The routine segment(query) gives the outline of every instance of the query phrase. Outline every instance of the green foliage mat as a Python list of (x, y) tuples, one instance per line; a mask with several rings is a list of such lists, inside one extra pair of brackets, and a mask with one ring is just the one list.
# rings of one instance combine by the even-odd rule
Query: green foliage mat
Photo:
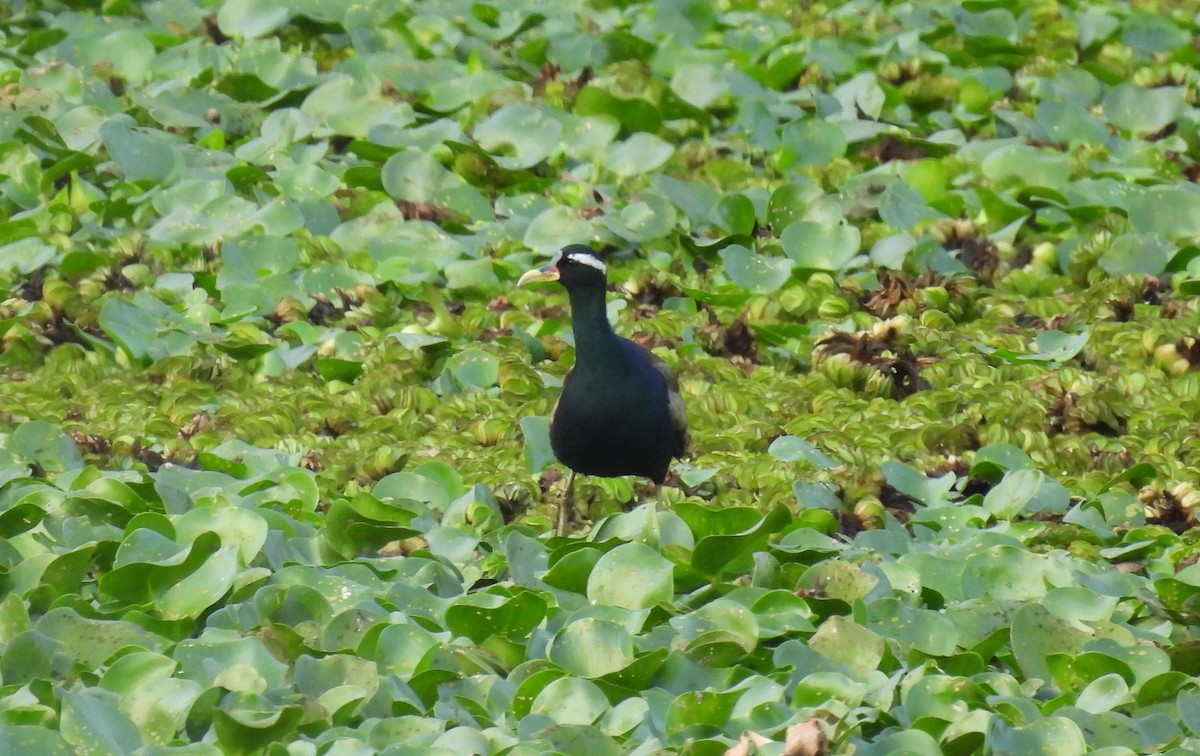
[[(557, 2), (196, 0), (23, 1), (0, 8), (0, 754), (546, 754), (783, 752), (789, 734), (819, 726), (839, 754), (1195, 753), (1200, 750), (1200, 546), (1193, 528), (1200, 499), (1200, 246), (1199, 4), (1195, 2)], [(562, 539), (549, 534), (564, 489), (548, 448), (546, 419), (574, 351), (562, 292), (511, 290), (521, 272), (575, 241), (607, 252), (616, 328), (652, 347), (679, 372), (696, 449), (676, 470), (661, 512), (634, 480), (579, 481), (589, 528)]]

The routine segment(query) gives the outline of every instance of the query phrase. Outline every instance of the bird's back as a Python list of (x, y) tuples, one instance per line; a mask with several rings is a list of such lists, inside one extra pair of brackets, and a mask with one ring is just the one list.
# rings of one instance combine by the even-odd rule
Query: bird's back
[(619, 337), (616, 350), (606, 359), (578, 363), (566, 380), (551, 425), (551, 445), (558, 459), (577, 473), (610, 477), (637, 475), (662, 483), (672, 458), (683, 456), (687, 443), (686, 423), (674, 375), (662, 361), (635, 343)]

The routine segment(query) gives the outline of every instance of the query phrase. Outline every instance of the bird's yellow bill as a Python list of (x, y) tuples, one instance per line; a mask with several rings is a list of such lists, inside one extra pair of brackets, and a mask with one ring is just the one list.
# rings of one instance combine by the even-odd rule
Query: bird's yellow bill
[(521, 275), (517, 283), (518, 287), (532, 283), (545, 282), (550, 282), (559, 280), (559, 272), (556, 266), (550, 265), (530, 270)]

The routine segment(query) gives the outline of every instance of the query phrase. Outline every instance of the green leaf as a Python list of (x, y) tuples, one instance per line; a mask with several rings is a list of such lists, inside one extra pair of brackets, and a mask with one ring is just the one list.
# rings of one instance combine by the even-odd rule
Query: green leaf
[(808, 642), (810, 647), (827, 657), (845, 665), (859, 675), (864, 676), (877, 669), (884, 652), (884, 639), (859, 625), (847, 617), (833, 616), (820, 625)]
[[(1133, 274), (1160, 275), (1165, 271), (1169, 262), (1177, 251), (1177, 247), (1165, 239), (1156, 235), (1137, 233), (1127, 233), (1117, 237), (1099, 261), (1099, 265), (1112, 276)], [(1159, 219), (1149, 220), (1143, 217), (1141, 222), (1146, 225), (1165, 225), (1172, 222), (1168, 219)]]
[(618, 177), (625, 178), (654, 171), (663, 165), (675, 151), (671, 144), (652, 134), (644, 132), (639, 132), (632, 135), (627, 139), (615, 145), (609, 150), (605, 166)]
[(861, 238), (857, 228), (850, 225), (836, 225), (830, 226), (811, 221), (799, 221), (786, 227), (780, 236), (780, 242), (785, 252), (800, 268), (830, 271), (840, 271), (859, 251)]
[(1017, 610), (1012, 617), (1011, 642), (1013, 654), (1026, 679), (1038, 679), (1045, 683), (1052, 681), (1052, 673), (1047, 663), (1047, 657), (1055, 653), (1076, 654), (1091, 636), (1052, 614), (1042, 606), (1035, 604), (1026, 604)]
[(537, 695), (531, 706), (531, 713), (548, 716), (560, 725), (591, 725), (608, 709), (608, 700), (600, 688), (592, 681), (570, 677), (564, 677), (550, 683)]
[(117, 168), (128, 181), (143, 181), (164, 182), (175, 179), (183, 169), (184, 161), (181, 152), (163, 136), (163, 132), (135, 130), (125, 120), (113, 119), (105, 122), (99, 129), (99, 135)]
[(621, 670), (634, 661), (633, 644), (628, 631), (621, 624), (593, 618), (584, 618), (569, 623), (556, 633), (548, 651), (549, 659), (572, 674), (587, 678), (596, 678)]
[(765, 548), (770, 535), (784, 528), (793, 519), (785, 507), (777, 506), (752, 527), (738, 533), (706, 535), (697, 541), (692, 554), (691, 565), (699, 574), (714, 577), (723, 576), (745, 572), (749, 567), (752, 554)]
[(827, 454), (802, 438), (791, 436), (781, 436), (772, 441), (767, 449), (767, 454), (774, 457), (781, 462), (796, 462), (803, 460), (818, 470), (822, 470), (839, 466)]
[(414, 149), (410, 149), (395, 154), (385, 162), (382, 171), (383, 186), (390, 196), (396, 199), (419, 203), (437, 203), (443, 192), (460, 184), (461, 180), (426, 153)]
[[(480, 146), (496, 155), (496, 163), (506, 169), (529, 168), (551, 156), (557, 148), (562, 131), (560, 122), (550, 117), (542, 110), (523, 103), (512, 103), (502, 107), (475, 127), (474, 134)], [(508, 157), (502, 148), (507, 148), (512, 154)]]
[(1083, 733), (1075, 722), (1063, 717), (1048, 717), (1021, 727), (1010, 726), (1001, 719), (997, 721), (989, 733), (989, 741), (992, 751), (997, 754), (1011, 754), (1052, 753), (1058, 756), (1070, 756), (1081, 755), (1089, 751)]
[(1102, 103), (1104, 115), (1110, 123), (1120, 129), (1139, 135), (1152, 134), (1161, 131), (1178, 118), (1184, 109), (1185, 88), (1167, 86), (1150, 89), (1128, 82), (1121, 82), (1106, 93)]
[(528, 471), (533, 474), (539, 474), (549, 465), (556, 461), (549, 439), (549, 426), (550, 418), (546, 416), (528, 416), (521, 418), (519, 423), (524, 439), (523, 447)]
[(780, 154), (780, 168), (811, 166), (822, 166), (844, 155), (847, 148), (847, 140), (841, 128), (835, 124), (816, 118), (808, 118), (795, 121), (784, 127), (782, 134), (782, 148)]
[(998, 349), (977, 343), (978, 350), (1004, 361), (1015, 364), (1046, 362), (1062, 363), (1076, 356), (1087, 343), (1091, 335), (1090, 331), (1086, 329), (1076, 334), (1070, 334), (1054, 329), (1048, 329), (1038, 334), (1035, 341), (1036, 351), (1031, 353), (1019, 353), (1006, 349)]
[(1009, 183), (1021, 186), (1043, 187), (1053, 189), (1061, 189), (1065, 187), (1070, 177), (1071, 169), (1067, 157), (1061, 154), (1018, 143), (1011, 143), (1000, 147), (988, 154), (981, 164), (982, 174), (991, 181), (1002, 184)]
[(997, 486), (988, 491), (984, 498), (983, 506), (998, 519), (1012, 519), (1028, 505), (1043, 483), (1044, 476), (1041, 472), (1026, 470), (1017, 470), (1008, 472)]
[(756, 253), (738, 243), (722, 248), (719, 253), (725, 264), (727, 274), (734, 283), (743, 288), (756, 293), (769, 293), (777, 290), (790, 279), (793, 263), (790, 259), (770, 257)]
[(63, 472), (84, 466), (82, 457), (74, 442), (57, 427), (50, 423), (39, 420), (33, 420), (19, 425), (0, 445), (0, 449), (7, 449), (16, 459), (25, 464), (35, 464), (48, 472)]
[(63, 739), (78, 748), (87, 749), (90, 753), (113, 754), (127, 754), (139, 748), (142, 744), (141, 734), (133, 722), (106, 699), (88, 692), (66, 691), (62, 696), (61, 727)]
[(587, 589), (588, 600), (594, 603), (634, 610), (651, 607), (657, 604), (670, 602), (674, 595), (674, 587), (672, 563), (646, 544), (634, 542), (623, 544), (603, 555), (597, 562), (588, 578)]

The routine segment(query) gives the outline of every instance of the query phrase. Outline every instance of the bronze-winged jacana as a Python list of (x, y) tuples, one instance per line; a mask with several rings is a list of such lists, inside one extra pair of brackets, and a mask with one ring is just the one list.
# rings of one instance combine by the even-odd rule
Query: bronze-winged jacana
[(589, 247), (571, 244), (555, 254), (548, 264), (521, 275), (518, 286), (536, 282), (557, 281), (566, 288), (569, 297), (575, 345), (575, 365), (566, 378), (550, 424), (550, 444), (557, 459), (571, 470), (566, 497), (559, 509), (557, 532), (563, 535), (573, 508), (575, 474), (611, 477), (634, 475), (648, 478), (660, 487), (666, 476), (671, 460), (683, 456), (689, 442), (685, 409), (675, 374), (665, 362), (638, 344), (614, 333), (606, 315), (606, 266)]

